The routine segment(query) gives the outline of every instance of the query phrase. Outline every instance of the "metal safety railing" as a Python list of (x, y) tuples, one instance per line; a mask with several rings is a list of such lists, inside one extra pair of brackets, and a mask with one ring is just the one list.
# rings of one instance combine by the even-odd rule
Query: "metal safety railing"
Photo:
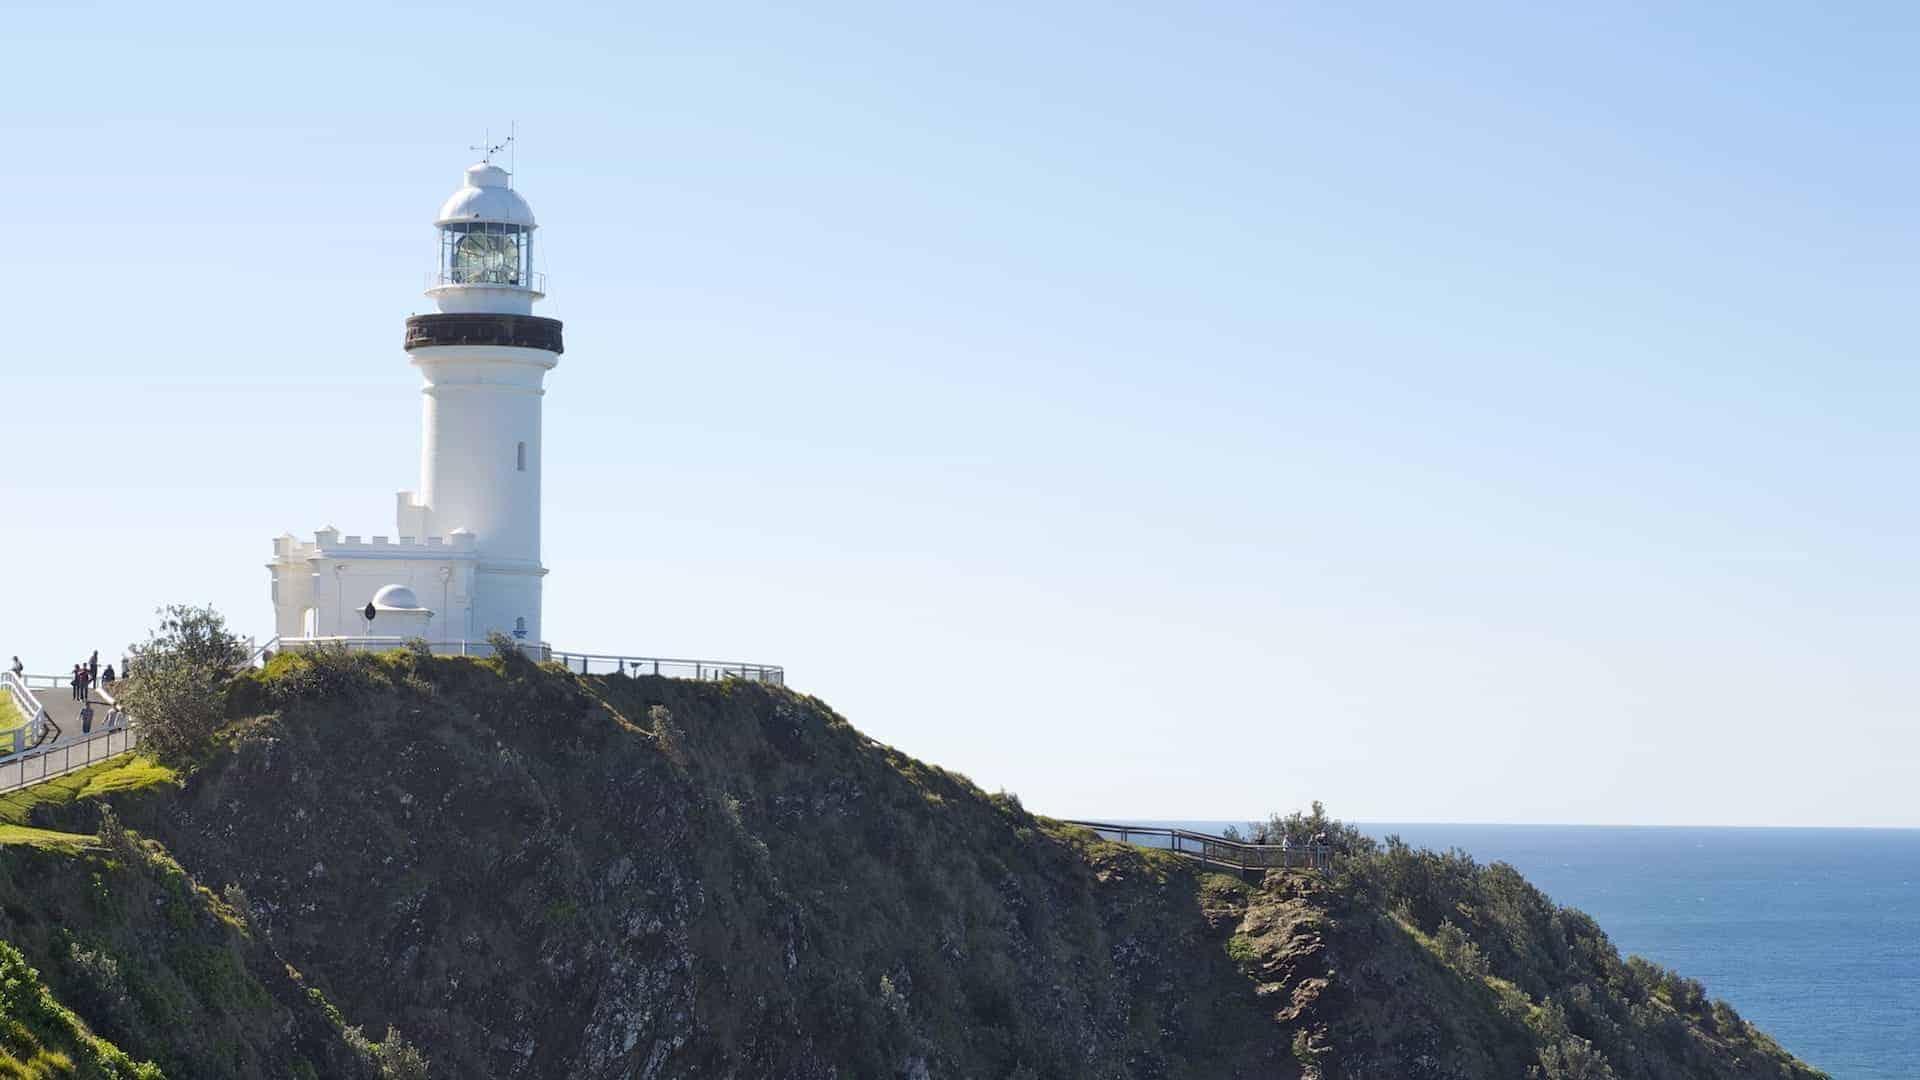
[(1254, 844), (1225, 837), (1172, 827), (1133, 825), (1064, 819), (1064, 823), (1089, 829), (1103, 837), (1138, 846), (1168, 851), (1202, 863), (1244, 871), (1293, 868), (1328, 871), (1332, 869), (1333, 849), (1327, 844)]
[(0, 675), (7, 694), (23, 721), (21, 726), (10, 731), (6, 739), (0, 739), (0, 753), (9, 753), (24, 750), (28, 742), (37, 740), (45, 723), (47, 711), (32, 691), (29, 681), (39, 681), (40, 677), (14, 673), (9, 670)]
[(604, 674), (628, 676), (658, 676), (705, 681), (720, 681), (735, 679), (778, 686), (784, 686), (784, 669), (778, 666), (752, 663), (626, 656), (549, 651), (548, 658), (579, 674)]
[[(543, 643), (518, 642), (521, 653), (539, 662), (557, 662), (573, 673), (637, 676), (656, 676), (704, 681), (740, 680), (784, 687), (784, 669), (777, 665), (692, 659), (629, 656), (617, 654), (589, 654), (555, 650)], [(407, 647), (410, 639), (391, 636), (340, 636), (307, 638), (275, 638), (251, 650), (244, 666), (261, 666), (276, 650), (339, 647), (355, 651), (384, 652)], [(490, 641), (458, 641), (425, 642), (433, 656), (492, 657), (496, 652)]]
[(430, 290), (450, 286), (490, 286), (523, 289), (544, 295), (547, 291), (547, 274), (543, 272), (520, 272), (510, 267), (463, 270), (430, 270), (425, 274), (426, 289)]
[(138, 742), (137, 732), (129, 726), (113, 728), (72, 739), (65, 739), (45, 749), (35, 749), (0, 759), (0, 794), (35, 785), (133, 750)]

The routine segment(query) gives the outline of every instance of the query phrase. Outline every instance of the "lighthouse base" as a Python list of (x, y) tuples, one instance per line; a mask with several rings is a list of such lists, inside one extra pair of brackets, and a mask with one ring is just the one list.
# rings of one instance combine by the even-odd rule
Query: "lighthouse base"
[[(484, 641), (496, 630), (530, 646), (542, 642), (541, 599), (544, 567), (491, 561), (477, 550), (474, 535), (458, 531), (451, 537), (342, 536), (336, 529), (317, 530), (311, 543), (286, 535), (275, 540), (273, 558), (267, 565), (271, 575), (275, 635), (285, 640), (377, 636), (423, 637), (436, 641)], [(378, 609), (370, 622), (363, 613), (382, 588), (401, 584), (411, 591), (429, 615), (383, 621)]]

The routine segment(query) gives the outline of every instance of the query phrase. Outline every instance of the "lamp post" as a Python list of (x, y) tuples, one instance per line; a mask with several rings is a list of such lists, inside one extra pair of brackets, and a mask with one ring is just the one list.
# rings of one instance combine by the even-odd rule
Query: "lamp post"
[(344, 637), (344, 619), (343, 576), (348, 567), (348, 563), (334, 565), (334, 573), (336, 580), (336, 611), (335, 626), (336, 636)]
[[(450, 583), (453, 572), (451, 567), (443, 566), (439, 571), (439, 577), (443, 585), (443, 603), (439, 614), (444, 618), (450, 611)], [(446, 636), (443, 630), (442, 637)]]

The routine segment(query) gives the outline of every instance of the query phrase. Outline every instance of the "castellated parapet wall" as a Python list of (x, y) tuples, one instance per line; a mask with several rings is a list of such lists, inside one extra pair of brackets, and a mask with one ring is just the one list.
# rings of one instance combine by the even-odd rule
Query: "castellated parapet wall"
[(402, 537), (343, 535), (333, 528), (316, 531), (314, 542), (304, 542), (290, 535), (279, 537), (274, 542), (275, 559), (327, 558), (336, 556), (443, 557), (472, 557), (476, 551), (476, 539), (473, 533), (457, 530), (450, 536)]
[(342, 535), (336, 528), (318, 530), (310, 542), (288, 535), (275, 539), (270, 570), (276, 634), (284, 638), (359, 634), (369, 629), (360, 613), (379, 591), (389, 585), (405, 585), (432, 614), (427, 630), (445, 640), (482, 639), (488, 630), (499, 628), (498, 614), (475, 612), (476, 577), (482, 573), (475, 535), (457, 529), (451, 536), (409, 537)]

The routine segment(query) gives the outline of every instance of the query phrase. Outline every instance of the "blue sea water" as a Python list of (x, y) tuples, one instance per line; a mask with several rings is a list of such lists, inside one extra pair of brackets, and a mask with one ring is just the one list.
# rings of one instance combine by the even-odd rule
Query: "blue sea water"
[[(1681, 828), (1411, 824), (1364, 824), (1377, 837), (1395, 833), (1417, 847), (1463, 849), (1482, 862), (1506, 861), (1559, 903), (1593, 915), (1623, 954), (1638, 954), (1698, 980), (1798, 1056), (1842, 1080), (1908, 1080), (1920, 1076), (1920, 830)], [(1178, 822), (1187, 827), (1217, 833), (1226, 822)]]

